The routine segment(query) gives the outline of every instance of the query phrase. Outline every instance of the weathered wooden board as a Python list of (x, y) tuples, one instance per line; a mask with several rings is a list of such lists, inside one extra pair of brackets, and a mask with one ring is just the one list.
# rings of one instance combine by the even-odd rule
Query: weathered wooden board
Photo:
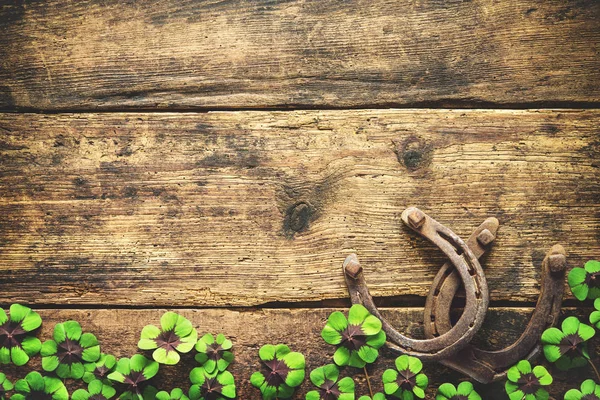
[(0, 109), (23, 108), (49, 110), (144, 108), (215, 109), (281, 107), (362, 107), (404, 105), (516, 105), (597, 104), (600, 100), (600, 28), (600, 3), (594, 0), (563, 1), (523, 0), (429, 1), (362, 0), (344, 1), (274, 0), (246, 1), (149, 1), (93, 0), (5, 1), (0, 3)]
[(546, 251), (557, 241), (566, 247), (572, 267), (599, 255), (600, 227), (600, 113), (596, 111), (449, 111), (412, 110), (358, 111), (234, 112), (198, 114), (5, 114), (0, 116), (0, 302), (19, 301), (42, 304), (129, 304), (153, 306), (243, 306), (277, 302), (315, 301), (348, 297), (340, 266), (347, 253), (357, 252), (364, 264), (369, 285), (376, 296), (425, 296), (443, 258), (440, 252), (403, 226), (399, 216), (404, 208), (415, 204), (465, 237), (488, 216), (497, 216), (502, 224), (496, 244), (485, 262), (492, 300), (536, 301), (540, 266)]
[[(284, 343), (305, 355), (307, 361), (307, 379), (298, 392), (294, 399), (304, 399), (305, 392), (312, 389), (308, 374), (314, 368), (330, 363), (335, 348), (325, 343), (319, 335), (329, 313), (334, 309), (308, 309), (250, 310), (238, 311), (206, 309), (202, 310), (176, 310), (191, 320), (201, 333), (222, 333), (232, 339), (234, 346), (235, 362), (229, 367), (236, 379), (239, 399), (260, 399), (259, 391), (249, 384), (250, 375), (261, 367), (257, 349), (268, 343)], [(120, 310), (91, 309), (87, 310), (40, 310), (44, 324), (39, 336), (43, 340), (50, 339), (54, 324), (70, 319), (79, 320), (84, 331), (95, 333), (100, 342), (102, 351), (120, 357), (129, 357), (137, 352), (137, 343), (142, 327), (148, 324), (158, 324), (163, 310)], [(499, 308), (490, 310), (485, 324), (477, 339), (478, 345), (488, 348), (502, 348), (515, 340), (528, 320), (531, 310), (527, 308)], [(191, 352), (178, 366), (162, 366), (153, 384), (160, 389), (169, 390), (175, 387), (189, 388), (188, 373), (196, 365)], [(415, 337), (422, 337), (422, 310), (406, 308), (384, 310), (384, 315), (399, 329)], [(583, 368), (569, 373), (559, 372), (548, 366), (555, 379), (550, 391), (558, 400), (568, 388), (578, 387), (581, 381), (592, 377), (590, 368)], [(443, 381), (457, 383), (465, 377), (438, 364), (425, 364), (424, 371), (430, 379), (427, 399), (432, 399), (436, 389)], [(392, 367), (396, 355), (383, 347), (379, 361), (368, 369), (375, 390), (382, 390), (381, 377), (384, 370)], [(485, 400), (506, 399), (502, 381), (491, 385), (475, 385)], [(366, 382), (362, 370), (347, 367), (342, 374), (355, 377), (357, 395), (367, 394)], [(28, 370), (39, 368), (40, 361), (38, 356), (26, 368), (2, 367), (11, 379), (24, 376)], [(596, 341), (592, 340), (591, 355), (597, 356)], [(72, 391), (78, 383), (67, 381)]]

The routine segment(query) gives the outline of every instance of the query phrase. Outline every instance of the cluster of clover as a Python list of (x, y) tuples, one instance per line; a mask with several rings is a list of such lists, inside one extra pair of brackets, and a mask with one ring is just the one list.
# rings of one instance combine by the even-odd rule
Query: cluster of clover
[[(84, 380), (88, 388), (75, 390), (70, 397), (74, 400), (110, 400), (117, 397), (123, 400), (228, 400), (236, 397), (235, 378), (227, 369), (233, 360), (232, 343), (222, 335), (206, 334), (200, 338), (189, 320), (173, 312), (167, 312), (161, 318), (159, 327), (149, 325), (143, 328), (138, 345), (139, 349), (152, 351), (152, 360), (140, 354), (118, 360), (112, 355), (101, 353), (99, 343), (92, 333), (83, 333), (78, 321), (67, 321), (55, 325), (52, 339), (42, 343), (34, 334), (42, 323), (41, 316), (27, 307), (14, 303), (7, 314), (0, 308), (0, 364), (26, 365), (31, 357), (40, 352), (42, 369), (47, 372), (46, 377), (35, 370), (13, 384), (0, 372), (0, 400), (5, 400), (12, 391), (11, 400), (69, 400), (69, 394), (63, 380), (67, 379)], [(381, 322), (361, 305), (352, 305), (347, 316), (337, 311), (330, 315), (321, 335), (327, 343), (336, 346), (332, 363), (312, 370), (309, 378), (316, 388), (305, 395), (307, 400), (331, 399), (355, 400), (355, 386), (352, 376), (340, 377), (341, 369), (348, 367), (363, 368), (369, 388), (369, 395), (361, 396), (358, 400), (384, 400), (391, 397), (406, 400), (423, 399), (429, 382), (420, 360), (404, 354), (395, 360), (395, 368), (385, 370), (382, 376), (384, 393), (373, 393), (365, 365), (375, 362), (386, 339)], [(259, 354), (263, 368), (251, 375), (251, 383), (259, 389), (264, 400), (289, 399), (305, 379), (305, 358), (283, 344), (260, 347)], [(600, 383), (600, 375), (590, 359), (587, 343), (595, 334), (595, 329), (572, 316), (562, 322), (561, 329), (550, 328), (543, 332), (541, 340), (545, 357), (559, 369), (564, 370), (591, 365)], [(528, 360), (522, 360), (508, 370), (505, 388), (510, 400), (545, 400), (550, 397), (545, 388), (554, 380), (546, 368), (540, 365), (532, 367)], [(594, 299), (595, 311), (589, 315), (589, 322), (600, 330), (600, 261), (588, 261), (584, 267), (571, 269), (567, 280), (575, 297), (580, 300)], [(177, 387), (170, 392), (158, 390), (148, 383), (158, 372), (159, 364), (175, 365), (179, 362), (181, 353), (188, 353), (195, 348), (198, 365), (190, 374), (191, 385), (187, 394)], [(470, 381), (465, 381), (456, 386), (450, 383), (439, 385), (435, 400), (481, 400)], [(570, 389), (564, 395), (564, 400), (600, 400), (600, 385), (588, 378), (577, 389)]]
[[(236, 397), (234, 376), (226, 369), (233, 360), (232, 343), (221, 334), (215, 336), (207, 334), (198, 339), (197, 331), (185, 317), (169, 311), (160, 318), (160, 328), (153, 325), (144, 326), (137, 346), (143, 350), (152, 350), (152, 360), (141, 354), (136, 354), (129, 358), (121, 358), (117, 361), (113, 355), (102, 353), (97, 339), (92, 333), (83, 333), (79, 322), (73, 321), (55, 324), (52, 339), (42, 343), (33, 333), (43, 324), (40, 315), (27, 307), (17, 304), (12, 304), (8, 315), (0, 308), (0, 364), (12, 363), (18, 366), (26, 365), (31, 357), (40, 353), (42, 369), (47, 372), (46, 377), (35, 370), (13, 384), (0, 372), (0, 400), (6, 400), (8, 392), (13, 391), (10, 400), (68, 400), (69, 395), (63, 379), (83, 380), (87, 385), (87, 389), (78, 389), (71, 394), (70, 398), (74, 400), (110, 400), (117, 397), (122, 400), (213, 400), (232, 399)], [(195, 360), (201, 365), (190, 372), (191, 385), (187, 395), (178, 387), (169, 392), (158, 390), (148, 383), (158, 372), (160, 364), (173, 365), (179, 362), (181, 353), (189, 353), (194, 347), (196, 351)]]

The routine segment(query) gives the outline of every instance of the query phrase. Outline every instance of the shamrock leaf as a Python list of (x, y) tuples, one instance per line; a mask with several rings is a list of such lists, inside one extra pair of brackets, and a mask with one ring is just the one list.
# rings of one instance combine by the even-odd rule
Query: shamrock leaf
[(41, 348), (41, 341), (31, 333), (41, 326), (42, 321), (40, 315), (29, 308), (18, 304), (11, 304), (8, 316), (3, 309), (0, 309), (0, 364), (7, 364), (12, 361), (15, 365), (20, 366), (24, 365), (29, 361), (30, 357), (38, 353)]
[(177, 364), (180, 359), (180, 353), (188, 353), (195, 346), (197, 339), (197, 331), (193, 327), (190, 321), (181, 315), (171, 312), (166, 312), (161, 318), (161, 329), (153, 325), (148, 325), (144, 327), (141, 333), (141, 337), (138, 343), (139, 348), (145, 350), (154, 350), (152, 356), (154, 360), (162, 364), (173, 365)]
[(595, 326), (596, 328), (600, 329), (600, 298), (599, 298), (594, 301), (594, 305), (595, 311), (592, 312), (589, 317), (589, 322)]
[(39, 372), (34, 371), (27, 374), (24, 379), (19, 380), (15, 383), (14, 388), (16, 392), (11, 398), (11, 400), (38, 400), (42, 399), (61, 400), (69, 400), (69, 395), (67, 389), (60, 379), (53, 377), (42, 376)]
[(586, 342), (595, 335), (595, 331), (592, 327), (582, 323), (575, 316), (566, 318), (561, 325), (562, 331), (554, 327), (545, 330), (542, 335), (541, 340), (545, 356), (548, 361), (555, 363), (558, 368), (562, 370), (578, 367), (585, 365), (589, 356)]
[(83, 389), (79, 389), (74, 392), (71, 397), (71, 400), (110, 400), (116, 395), (116, 391), (111, 385), (103, 383), (101, 380), (92, 380), (88, 385), (88, 390)]
[(328, 344), (336, 345), (337, 349), (334, 354), (333, 358), (335, 363), (339, 366), (345, 366), (349, 365), (355, 367), (360, 368), (364, 367), (367, 363), (373, 363), (379, 355), (378, 350), (386, 342), (386, 336), (380, 320), (369, 312), (365, 307), (359, 304), (355, 304), (349, 309), (348, 319), (340, 312), (336, 311), (329, 316), (328, 321), (320, 334)]
[(210, 334), (206, 334), (197, 341), (195, 348), (198, 353), (195, 358), (207, 372), (212, 373), (216, 368), (220, 371), (224, 371), (234, 359), (233, 353), (229, 350), (232, 348), (232, 342), (225, 338), (224, 334), (218, 334), (216, 339)]
[(421, 399), (425, 398), (425, 390), (428, 384), (428, 379), (426, 375), (421, 373), (422, 367), (422, 362), (417, 358), (406, 355), (402, 355), (395, 360), (396, 369), (387, 369), (383, 374), (382, 378), (384, 385), (384, 392), (388, 395), (405, 400), (413, 400), (415, 396)]
[(226, 400), (236, 398), (236, 391), (234, 377), (229, 371), (224, 371), (220, 372), (216, 369), (213, 373), (209, 373), (201, 367), (197, 367), (192, 370), (190, 374), (190, 379), (193, 385), (190, 387), (189, 396), (190, 400)]
[(350, 377), (345, 377), (338, 380), (339, 376), (339, 368), (334, 364), (328, 364), (328, 365), (314, 369), (310, 374), (310, 381), (319, 389), (310, 391), (306, 395), (306, 400), (318, 400), (322, 399), (333, 400), (354, 400), (354, 391), (355, 385), (353, 379)]
[(372, 398), (369, 396), (365, 395), (361, 396), (358, 400), (386, 400), (386, 398), (384, 394), (380, 393), (375, 393)]
[(473, 384), (467, 381), (465, 381), (460, 383), (457, 387), (450, 383), (445, 383), (439, 386), (435, 400), (481, 400), (480, 396), (474, 389)]
[(4, 400), (7, 398), (6, 393), (14, 388), (14, 385), (9, 381), (4, 373), (0, 373), (0, 400)]
[(295, 352), (291, 352), (288, 346), (282, 344), (276, 345), (266, 344), (259, 349), (259, 356), (266, 371), (257, 371), (252, 375), (250, 380), (252, 385), (260, 389), (264, 400), (271, 400), (276, 398), (283, 399), (290, 398), (293, 394), (294, 388), (298, 386), (303, 382), (305, 375), (305, 360), (302, 354)]
[(159, 366), (157, 362), (148, 359), (142, 355), (137, 354), (129, 358), (122, 358), (118, 360), (114, 371), (107, 376), (112, 381), (117, 382), (125, 386), (125, 392), (120, 395), (120, 400), (144, 400), (149, 399), (153, 400), (157, 390), (148, 385), (147, 381), (154, 377), (158, 372)]
[(553, 380), (552, 376), (548, 372), (544, 366), (536, 366), (532, 369), (531, 364), (526, 360), (521, 360), (514, 366), (509, 369), (507, 373), (507, 380), (505, 384), (505, 389), (510, 399), (511, 400), (547, 400), (549, 396), (548, 392), (543, 387), (551, 384)]
[(189, 400), (188, 396), (185, 395), (182, 389), (178, 388), (174, 388), (170, 393), (166, 391), (161, 391), (156, 394), (156, 400)]
[(584, 381), (581, 385), (580, 390), (575, 389), (571, 389), (566, 392), (564, 396), (564, 400), (596, 400), (600, 399), (600, 385), (598, 385), (591, 379), (589, 379)]
[(116, 360), (114, 356), (101, 353), (99, 359), (94, 363), (88, 363), (84, 364), (85, 371), (83, 377), (83, 382), (89, 383), (94, 380), (98, 379), (104, 381), (106, 384), (108, 381), (107, 377), (114, 369), (116, 364)]
[(573, 268), (568, 275), (568, 282), (573, 294), (578, 300), (593, 299), (600, 298), (600, 261), (590, 260), (584, 266), (584, 268)]
[(66, 378), (81, 379), (85, 373), (84, 362), (91, 363), (98, 361), (100, 354), (100, 347), (96, 338), (92, 333), (83, 333), (80, 324), (75, 321), (67, 321), (55, 325), (53, 335), (53, 339), (44, 342), (41, 349), (42, 361), (42, 368), (46, 371), (55, 371), (60, 378)]

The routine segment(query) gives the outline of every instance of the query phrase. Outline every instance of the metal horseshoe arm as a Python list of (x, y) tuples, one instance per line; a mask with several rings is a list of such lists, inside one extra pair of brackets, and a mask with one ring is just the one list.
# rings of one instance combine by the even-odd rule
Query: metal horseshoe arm
[[(460, 277), (456, 270), (451, 263), (447, 262), (440, 268), (433, 281), (432, 285), (426, 300), (424, 314), (424, 329), (426, 338), (432, 338), (448, 331), (452, 328), (450, 313), (451, 307), (453, 300), (461, 286), (461, 282)], [(490, 247), (496, 236), (499, 226), (499, 221), (492, 217), (485, 220), (472, 234), (467, 241), (467, 245), (472, 251), (475, 256), (479, 258), (483, 256)]]
[[(566, 267), (566, 254), (564, 248), (555, 244), (547, 254), (542, 264), (542, 276), (540, 292), (536, 307), (528, 324), (519, 339), (504, 349), (496, 351), (490, 351), (482, 350), (472, 345), (468, 345), (452, 358), (439, 361), (443, 364), (467, 375), (482, 383), (487, 383), (503, 379), (507, 368), (513, 365), (522, 359), (531, 359), (538, 355), (540, 351), (539, 339), (544, 330), (556, 323), (559, 316), (564, 289), (564, 278)], [(449, 304), (439, 302), (434, 304), (429, 298), (435, 296), (435, 291), (432, 286), (428, 299), (429, 309), (431, 314), (425, 313), (426, 322), (432, 319), (431, 315), (435, 315), (434, 327), (425, 330), (426, 337), (433, 337), (437, 334), (443, 334), (447, 329), (447, 325), (436, 323), (445, 319), (437, 317), (443, 315), (449, 320)], [(451, 278), (457, 273), (453, 270), (447, 273), (448, 269), (445, 265), (439, 272), (434, 281), (439, 285), (439, 295), (444, 292), (443, 296), (450, 299), (457, 292), (454, 282), (457, 277)], [(468, 243), (473, 246), (473, 235)]]
[(440, 360), (455, 354), (467, 345), (483, 323), (488, 304), (488, 291), (485, 276), (477, 258), (466, 244), (455, 234), (449, 229), (416, 208), (408, 208), (403, 212), (402, 217), (403, 222), (437, 246), (448, 258), (458, 273), (465, 288), (466, 296), (466, 304), (464, 312), (458, 322), (446, 332), (438, 336), (423, 340), (410, 338), (396, 331), (378, 311), (368, 290), (362, 269), (358, 261), (357, 256), (353, 254), (347, 257), (343, 265), (346, 281), (352, 302), (363, 304), (369, 311), (380, 319), (389, 342), (388, 347), (400, 353), (416, 356), (424, 360)]

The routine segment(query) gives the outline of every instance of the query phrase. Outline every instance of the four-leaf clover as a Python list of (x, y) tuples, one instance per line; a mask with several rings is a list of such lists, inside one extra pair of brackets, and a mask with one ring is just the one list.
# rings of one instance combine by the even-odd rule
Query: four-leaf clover
[(276, 345), (266, 344), (259, 349), (259, 356), (267, 372), (258, 371), (253, 374), (250, 380), (252, 385), (260, 389), (264, 399), (269, 400), (277, 398), (288, 398), (292, 396), (295, 387), (299, 386), (303, 382), (305, 375), (305, 360), (303, 354), (296, 352), (291, 352), (288, 346), (282, 344)]
[(195, 346), (197, 339), (197, 332), (189, 320), (178, 314), (171, 312), (166, 312), (160, 319), (161, 329), (153, 325), (148, 325), (144, 327), (141, 333), (141, 337), (138, 343), (139, 348), (145, 350), (154, 350), (152, 356), (154, 360), (162, 364), (173, 365), (178, 363), (180, 359), (179, 353), (188, 353)]
[(88, 363), (84, 364), (85, 371), (83, 377), (83, 382), (89, 383), (94, 380), (98, 379), (106, 382), (108, 374), (109, 374), (113, 371), (116, 364), (116, 358), (112, 355), (101, 353), (99, 359), (94, 363)]
[(591, 379), (589, 379), (584, 381), (581, 385), (580, 390), (575, 389), (571, 389), (564, 394), (564, 400), (596, 400), (600, 399), (600, 385), (598, 385)]
[(212, 334), (206, 334), (199, 339), (195, 346), (195, 348), (198, 353), (195, 358), (207, 372), (212, 373), (216, 368), (219, 371), (224, 371), (234, 359), (233, 353), (229, 350), (232, 348), (232, 342), (222, 334), (217, 334), (216, 341)]
[(541, 339), (545, 356), (548, 361), (555, 362), (559, 369), (564, 370), (585, 365), (589, 356), (586, 344), (587, 340), (595, 335), (595, 331), (592, 327), (580, 322), (577, 317), (572, 316), (565, 319), (561, 324), (562, 331), (554, 327), (548, 329), (543, 332)]
[(354, 390), (355, 386), (354, 381), (351, 377), (344, 377), (338, 381), (339, 375), (339, 370), (337, 366), (333, 364), (328, 364), (328, 365), (314, 369), (310, 374), (310, 381), (319, 389), (310, 391), (306, 395), (306, 400), (318, 400), (322, 399), (333, 400), (337, 399), (342, 400), (354, 400)]
[(116, 390), (110, 385), (106, 384), (99, 380), (92, 380), (88, 385), (88, 390), (83, 389), (79, 389), (74, 392), (71, 397), (71, 400), (109, 400), (113, 398), (116, 394)]
[(158, 372), (159, 366), (157, 362), (148, 359), (142, 355), (137, 354), (129, 358), (123, 358), (119, 359), (116, 365), (115, 371), (109, 374), (108, 378), (113, 381), (126, 385), (126, 392), (120, 396), (121, 400), (139, 399), (140, 400), (148, 398), (155, 395), (151, 393), (153, 388), (147, 386), (147, 381), (154, 377)]
[(413, 400), (415, 396), (423, 400), (425, 394), (425, 390), (428, 384), (428, 379), (426, 375), (421, 373), (422, 367), (422, 363), (418, 358), (406, 355), (402, 355), (395, 360), (396, 369), (387, 369), (383, 374), (382, 378), (384, 386), (384, 393), (405, 400)]
[(460, 383), (457, 387), (450, 383), (445, 383), (439, 386), (435, 400), (481, 400), (480, 395), (475, 391), (472, 382), (465, 381)]
[(548, 392), (541, 387), (549, 385), (553, 382), (552, 376), (548, 372), (545, 367), (538, 365), (532, 369), (528, 360), (521, 360), (514, 366), (509, 369), (507, 373), (507, 380), (505, 384), (505, 389), (511, 400), (547, 400), (549, 396)]
[(11, 304), (8, 317), (4, 310), (0, 308), (0, 364), (6, 364), (12, 362), (18, 366), (24, 365), (28, 362), (30, 357), (38, 353), (41, 348), (41, 341), (30, 333), (41, 326), (42, 321), (40, 315), (29, 308), (18, 304)]
[(50, 372), (55, 371), (60, 378), (66, 378), (81, 379), (85, 371), (83, 362), (92, 363), (98, 360), (100, 356), (100, 347), (96, 338), (92, 333), (83, 333), (80, 324), (75, 321), (67, 321), (65, 322), (56, 324), (53, 333), (53, 340), (49, 340), (43, 343), (41, 350), (42, 360), (42, 368), (46, 371)]
[(209, 373), (201, 367), (195, 367), (190, 374), (190, 381), (194, 384), (190, 387), (189, 396), (190, 400), (226, 400), (235, 398), (236, 394), (235, 381), (233, 375), (228, 371), (219, 372), (217, 369), (213, 373)]
[(327, 343), (338, 346), (333, 358), (335, 363), (339, 366), (344, 366), (348, 365), (359, 368), (363, 367), (368, 363), (373, 363), (378, 356), (378, 349), (386, 342), (386, 336), (383, 330), (381, 321), (370, 313), (365, 307), (359, 304), (355, 304), (350, 308), (347, 320), (341, 312), (336, 311), (330, 314), (327, 323), (320, 334)]
[(571, 270), (568, 275), (568, 283), (574, 296), (579, 300), (592, 299), (600, 298), (600, 261), (592, 260), (586, 262), (583, 268), (576, 267)]
[(69, 396), (67, 389), (61, 380), (54, 377), (43, 376), (39, 373), (34, 371), (27, 374), (24, 379), (19, 380), (15, 383), (14, 388), (16, 392), (11, 398), (11, 400), (38, 400), (42, 399), (55, 400), (68, 400)]

